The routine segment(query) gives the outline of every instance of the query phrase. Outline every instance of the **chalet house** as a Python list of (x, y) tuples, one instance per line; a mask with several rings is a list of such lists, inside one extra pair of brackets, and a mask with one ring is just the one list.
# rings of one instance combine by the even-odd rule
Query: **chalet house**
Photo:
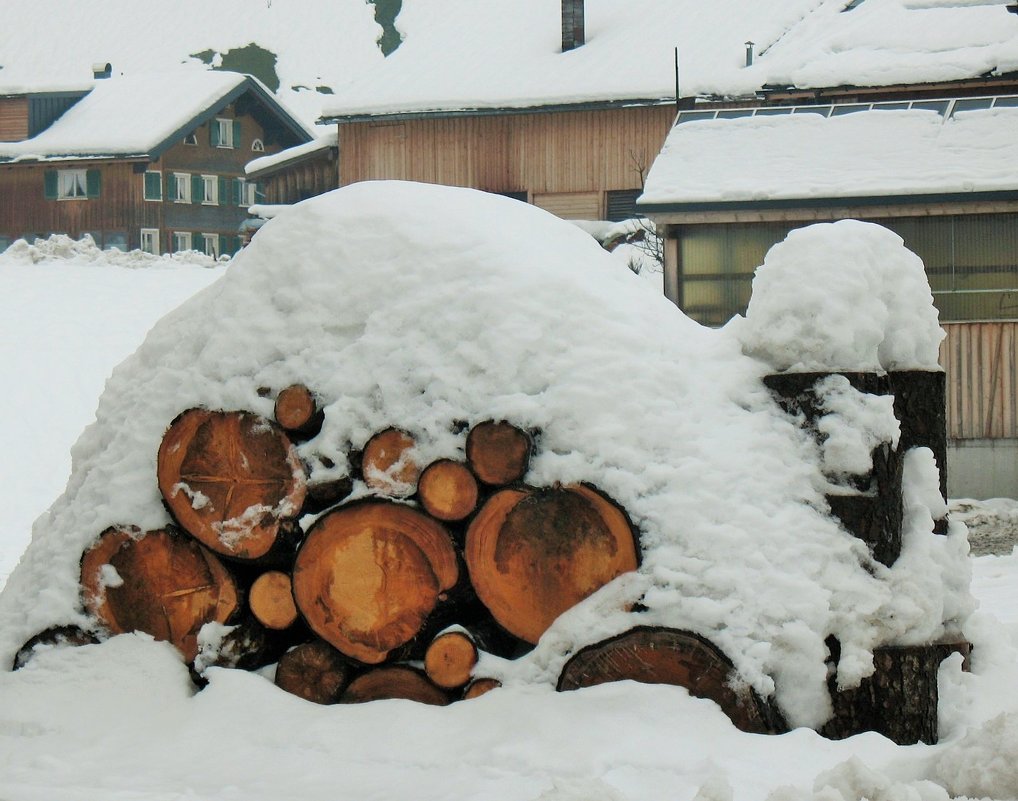
[[(1001, 5), (920, 7), (883, 0), (865, 0), (846, 11), (807, 20), (756, 64), (768, 86), (742, 103), (702, 101), (680, 114), (650, 172), (638, 209), (656, 222), (665, 239), (665, 294), (693, 318), (715, 326), (746, 310), (754, 270), (770, 247), (796, 228), (816, 222), (852, 218), (877, 222), (895, 231), (923, 259), (947, 337), (940, 356), (947, 373), (950, 496), (1013, 497), (1018, 490), (1018, 274), (1018, 74), (1018, 20)], [(841, 44), (838, 53), (824, 48), (833, 39)], [(938, 45), (922, 46), (934, 34)]]
[(260, 192), (256, 183), (248, 180), (243, 167), (251, 158), (310, 141), (313, 134), (277, 102), (271, 92), (255, 79), (236, 73), (200, 70), (109, 78), (109, 66), (87, 87), (0, 87), (0, 251), (17, 238), (32, 239), (58, 233), (78, 238), (88, 233), (102, 248), (139, 249), (155, 254), (194, 249), (215, 256), (234, 253), (239, 247), (238, 229)]
[(788, 0), (777, 6), (738, 0), (645, 0), (638, 9), (617, 0), (524, 0), (496, 3), (450, 0), (440, 19), (422, 4), (406, 4), (397, 20), (406, 40), (366, 78), (337, 91), (322, 121), (336, 124), (339, 150), (338, 185), (373, 179), (402, 179), (470, 187), (519, 198), (566, 218), (619, 220), (632, 216), (646, 173), (674, 120), (678, 71), (684, 86), (693, 91), (708, 90), (720, 82), (737, 83), (748, 35), (772, 39), (816, 4), (810, 0)]
[(338, 168), (338, 144), (336, 132), (332, 131), (310, 142), (287, 149), (278, 153), (258, 157), (246, 165), (247, 180), (258, 183), (263, 195), (263, 202), (275, 205), (292, 204), (337, 188)]

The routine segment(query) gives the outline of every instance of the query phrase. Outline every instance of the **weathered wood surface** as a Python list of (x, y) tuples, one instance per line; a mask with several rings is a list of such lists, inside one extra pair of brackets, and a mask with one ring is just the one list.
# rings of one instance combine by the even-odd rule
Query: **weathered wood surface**
[(616, 577), (637, 568), (640, 556), (635, 532), (623, 511), (598, 491), (582, 485), (547, 489), (504, 489), (492, 496), (473, 519), (466, 535), (465, 558), (474, 590), (499, 624), (514, 635), (533, 645), (561, 613), (567, 610)]
[(778, 714), (750, 688), (737, 681), (737, 674), (731, 661), (715, 646), (707, 640), (691, 632), (653, 627), (637, 627), (625, 633), (582, 649), (565, 664), (556, 687), (562, 692), (614, 681), (629, 680), (653, 684), (669, 684), (686, 688), (692, 695), (715, 701), (740, 730), (756, 733), (777, 733), (787, 729)]
[(406, 665), (397, 665), (373, 669), (359, 676), (352, 681), (340, 698), (340, 703), (362, 703), (379, 700), (401, 699), (439, 706), (447, 705), (451, 700), (448, 694), (432, 683), (422, 671)]
[(442, 521), (453, 522), (465, 519), (476, 509), (479, 497), (479, 490), (476, 478), (464, 464), (448, 459), (443, 459), (432, 463), (423, 471), (418, 482), (418, 499), (424, 509), (434, 517)]
[(506, 422), (492, 421), (485, 421), (472, 428), (468, 435), (466, 443), (466, 455), (469, 466), (481, 481), (492, 486), (503, 486), (522, 479), (528, 468), (533, 446), (530, 436), (522, 430)]
[(293, 574), (293, 593), (298, 608), (312, 630), (346, 655), (370, 665), (386, 661), (390, 653), (416, 637), (430, 614), (459, 580), (459, 568), (453, 542), (441, 524), (409, 506), (385, 500), (374, 500), (346, 505), (323, 516), (310, 528), (297, 556)]
[(491, 691), (502, 687), (502, 683), (499, 680), (491, 678), (477, 678), (469, 683), (464, 689), (462, 696), (463, 700), (468, 700), (477, 698)]
[(294, 384), (281, 391), (277, 397), (274, 406), (274, 416), (277, 423), (289, 434), (298, 438), (306, 439), (314, 436), (319, 432), (324, 421), (324, 412), (321, 408), (314, 393), (303, 384)]
[(287, 545), (294, 519), (299, 515), (306, 496), (306, 475), (295, 450), (287, 437), (277, 425), (263, 417), (245, 412), (222, 412), (196, 408), (183, 412), (171, 425), (164, 436), (158, 452), (157, 471), (159, 488), (168, 509), (182, 527), (203, 544), (222, 555), (245, 560), (260, 559)]
[(329, 644), (318, 640), (296, 646), (281, 656), (276, 669), (275, 682), (281, 689), (312, 702), (322, 704), (336, 703), (352, 677), (354, 672), (349, 662)]
[(25, 666), (38, 653), (47, 650), (94, 644), (99, 643), (99, 638), (92, 632), (75, 625), (63, 625), (49, 628), (32, 637), (21, 646), (16, 653), (12, 663), (12, 670), (17, 670)]
[(267, 628), (275, 630), (282, 630), (288, 628), (298, 620), (298, 612), (293, 598), (291, 577), (287, 573), (280, 571), (267, 571), (259, 576), (253, 583), (248, 594), (248, 603), (252, 613), (259, 622)]
[(421, 468), (413, 458), (412, 451), (416, 443), (412, 435), (405, 431), (395, 428), (388, 428), (372, 436), (365, 445), (361, 455), (361, 468), (364, 482), (374, 490), (393, 497), (407, 497), (415, 491)]
[(454, 630), (442, 633), (431, 642), (425, 654), (424, 664), (425, 672), (431, 681), (441, 688), (454, 689), (466, 685), (470, 680), (472, 671), (479, 658), (479, 651), (473, 637), (465, 630)]

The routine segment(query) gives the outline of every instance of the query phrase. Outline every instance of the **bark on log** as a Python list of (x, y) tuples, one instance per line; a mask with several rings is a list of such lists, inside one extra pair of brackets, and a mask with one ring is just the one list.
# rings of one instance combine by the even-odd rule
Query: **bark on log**
[(371, 437), (365, 446), (361, 455), (361, 468), (364, 481), (372, 489), (393, 497), (407, 497), (415, 491), (421, 468), (412, 458), (411, 452), (416, 443), (413, 437), (407, 432), (393, 427), (377, 433)]
[(324, 413), (314, 394), (304, 384), (294, 384), (281, 391), (277, 397), (274, 407), (274, 416), (277, 423), (289, 434), (301, 439), (313, 438), (319, 432), (324, 421)]
[(459, 521), (469, 516), (475, 509), (478, 503), (479, 491), (477, 482), (470, 470), (463, 464), (446, 459), (431, 463), (421, 474), (418, 484), (418, 497), (421, 504), (428, 513), (440, 520), (451, 522)]
[(479, 656), (478, 648), (474, 640), (466, 630), (453, 630), (442, 633), (432, 641), (425, 654), (424, 664), (425, 672), (431, 681), (443, 689), (454, 689), (464, 686), (469, 682), (473, 668), (477, 663)]
[(253, 615), (266, 628), (274, 630), (284, 630), (294, 624), (299, 617), (292, 593), (292, 583), (289, 575), (281, 571), (267, 571), (259, 576), (252, 585), (248, 595), (248, 604)]
[(352, 681), (340, 698), (340, 703), (361, 703), (378, 700), (399, 699), (411, 700), (427, 704), (443, 706), (449, 704), (451, 699), (444, 691), (432, 683), (423, 672), (408, 666), (398, 665), (378, 668), (363, 674)]
[(307, 493), (302, 514), (317, 515), (338, 504), (351, 494), (353, 487), (353, 483), (349, 476), (327, 480), (309, 481), (307, 485)]
[(93, 632), (87, 631), (75, 625), (64, 625), (49, 628), (32, 637), (22, 645), (15, 655), (12, 665), (12, 670), (17, 670), (23, 667), (41, 651), (92, 644), (96, 644), (100, 641)]
[(579, 650), (564, 666), (556, 688), (560, 691), (572, 690), (613, 681), (630, 680), (652, 684), (666, 684), (684, 687), (694, 696), (711, 700), (717, 703), (739, 729), (753, 733), (780, 733), (787, 729), (777, 713), (750, 688), (739, 681), (733, 664), (719, 649), (707, 640), (691, 632), (653, 627), (637, 627), (625, 633)]
[(325, 642), (317, 640), (299, 645), (285, 653), (280, 659), (276, 669), (275, 684), (282, 689), (314, 703), (327, 704), (337, 703), (353, 674), (353, 668), (341, 654)]
[(164, 436), (158, 454), (158, 484), (166, 505), (179, 524), (200, 542), (220, 554), (238, 559), (253, 560), (269, 556), (276, 548), (292, 546), (287, 541), (306, 496), (306, 475), (293, 446), (280, 428), (267, 419), (245, 412), (220, 412), (191, 408), (176, 418)]
[(239, 609), (238, 591), (234, 579), (214, 554), (172, 527), (135, 535), (127, 529), (108, 529), (81, 559), (81, 584), (85, 609), (113, 634), (142, 631), (176, 646), (189, 663), (198, 653), (197, 633), (206, 622), (227, 623)]
[(486, 421), (475, 426), (468, 434), (466, 445), (467, 460), (475, 475), (484, 483), (493, 486), (502, 486), (522, 479), (528, 469), (532, 448), (531, 438), (526, 432), (506, 422)]
[[(832, 739), (841, 739), (866, 731), (876, 731), (902, 746), (921, 742), (932, 745), (938, 742), (938, 673), (940, 662), (954, 650), (951, 646), (940, 644), (880, 647), (874, 650), (874, 674), (863, 680), (858, 688), (837, 690), (835, 674), (828, 680), (834, 712), (832, 719), (820, 729), (820, 734)], [(831, 650), (834, 663), (839, 658), (836, 642)]]
[(463, 691), (463, 700), (468, 700), (479, 697), (493, 690), (501, 687), (502, 683), (496, 679), (488, 678), (479, 678), (470, 682)]
[(625, 513), (598, 491), (580, 484), (567, 487), (547, 489), (501, 490), (491, 497), (473, 520), (467, 532), (465, 554), (471, 581), (479, 597), (502, 628), (533, 645), (560, 614), (615, 578), (638, 567), (639, 551), (635, 533)]
[(459, 570), (455, 550), (447, 532), (438, 522), (407, 506), (390, 501), (376, 500), (351, 504), (324, 515), (311, 527), (295, 561), (292, 589), (298, 609), (314, 632), (345, 654), (367, 664), (381, 663), (395, 650), (414, 639), (435, 607), (459, 581)]

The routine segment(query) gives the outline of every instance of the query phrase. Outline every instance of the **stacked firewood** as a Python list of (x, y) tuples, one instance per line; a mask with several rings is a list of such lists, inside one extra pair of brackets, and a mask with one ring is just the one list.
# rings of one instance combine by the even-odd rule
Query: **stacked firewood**
[(209, 665), (254, 668), (277, 661), (276, 684), (302, 697), (324, 703), (403, 697), (438, 704), (490, 690), (498, 681), (473, 675), (482, 649), (510, 658), (530, 649), (559, 615), (622, 573), (637, 569), (640, 553), (637, 535), (625, 511), (598, 489), (584, 484), (538, 488), (524, 484), (536, 437), (505, 421), (486, 421), (464, 430), (466, 460), (443, 459), (418, 465), (413, 435), (396, 427), (380, 431), (358, 452), (349, 454), (351, 474), (340, 481), (311, 483), (294, 444), (318, 436), (324, 416), (314, 394), (300, 384), (278, 394), (273, 420), (248, 412), (189, 408), (170, 423), (158, 450), (157, 475), (160, 494), (175, 524), (150, 532), (126, 524), (103, 531), (82, 557), (80, 577), (84, 609), (97, 621), (102, 636), (140, 630), (176, 646), (199, 675)]

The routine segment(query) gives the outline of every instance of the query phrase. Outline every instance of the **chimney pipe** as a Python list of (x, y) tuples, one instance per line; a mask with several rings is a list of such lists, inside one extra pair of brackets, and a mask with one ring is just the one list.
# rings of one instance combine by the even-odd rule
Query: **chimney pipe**
[(561, 0), (562, 40), (562, 52), (566, 52), (581, 46), (585, 43), (584, 9), (584, 0)]
[(751, 41), (748, 41), (744, 44), (746, 45), (745, 62), (746, 67), (752, 66), (754, 58), (754, 45), (755, 43)]
[(110, 78), (112, 73), (112, 65), (109, 63), (95, 63), (92, 65), (93, 77), (95, 80)]

